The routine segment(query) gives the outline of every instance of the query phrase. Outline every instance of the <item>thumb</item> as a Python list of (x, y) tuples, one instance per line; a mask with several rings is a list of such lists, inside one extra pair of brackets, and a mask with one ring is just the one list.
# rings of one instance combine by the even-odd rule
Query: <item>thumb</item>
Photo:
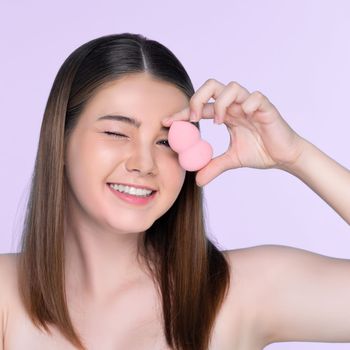
[(196, 175), (196, 184), (199, 186), (203, 186), (207, 184), (222, 173), (229, 169), (233, 169), (241, 167), (240, 163), (231, 158), (227, 153), (223, 154), (213, 158), (206, 166), (198, 171)]

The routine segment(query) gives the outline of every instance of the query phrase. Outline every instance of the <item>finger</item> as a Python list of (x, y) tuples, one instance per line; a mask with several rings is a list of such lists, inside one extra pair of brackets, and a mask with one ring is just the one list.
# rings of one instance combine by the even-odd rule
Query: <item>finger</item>
[(226, 153), (221, 155), (214, 158), (203, 168), (198, 171), (196, 175), (196, 182), (198, 186), (204, 186), (222, 173), (227, 170), (242, 167), (238, 159), (234, 160)]
[(208, 79), (195, 93), (191, 98), (189, 103), (190, 105), (191, 114), (194, 113), (190, 118), (191, 121), (196, 122), (200, 119), (202, 115), (202, 111), (204, 106), (209, 100), (211, 98), (217, 99), (224, 89), (225, 85), (215, 79)]
[[(215, 109), (215, 103), (211, 102), (213, 103), (208, 103), (204, 105), (202, 112), (201, 118), (204, 119), (214, 119), (216, 114)], [(245, 114), (243, 110), (242, 109), (240, 104), (234, 102), (227, 108), (227, 112), (232, 116), (241, 118), (245, 118)]]
[(268, 98), (258, 91), (254, 91), (242, 104), (242, 108), (243, 110), (246, 114), (251, 116), (254, 112), (258, 111), (263, 112), (268, 112), (274, 109), (275, 108), (273, 104), (268, 100)]
[[(227, 121), (227, 125), (247, 125), (246, 116), (245, 112), (242, 109), (241, 105), (236, 103), (232, 103), (227, 110), (231, 117)], [(188, 107), (174, 114), (170, 117), (162, 120), (163, 125), (169, 128), (173, 121), (177, 120), (184, 121), (189, 121), (190, 112), (190, 108)], [(202, 112), (201, 119), (214, 119), (215, 113), (214, 107), (214, 103), (206, 103), (203, 108)]]
[[(229, 107), (235, 103), (240, 104), (246, 100), (250, 95), (248, 90), (239, 84), (235, 82), (230, 82), (225, 88), (215, 101), (214, 105), (216, 122), (219, 124), (223, 123), (227, 111)], [(241, 110), (236, 108), (237, 111), (241, 112)]]
[[(187, 107), (182, 110), (178, 112), (175, 113), (168, 118), (162, 120), (162, 122), (165, 126), (169, 126), (174, 121), (180, 120), (183, 121), (189, 121), (190, 117), (190, 107)], [(200, 118), (206, 119), (210, 119), (214, 118), (214, 103), (207, 103), (205, 104), (204, 104)]]
[[(172, 123), (173, 120), (189, 120), (197, 123), (203, 116), (208, 116), (214, 119), (216, 114), (220, 115), (222, 122), (225, 114), (225, 110), (233, 103), (242, 103), (249, 95), (249, 91), (237, 83), (232, 81), (227, 86), (214, 79), (208, 79), (196, 92), (190, 99), (189, 106), (167, 118), (162, 121), (164, 125), (168, 125)], [(214, 110), (211, 109), (204, 111), (206, 105), (208, 105), (208, 100), (213, 97), (216, 101), (213, 103), (209, 103), (209, 105), (214, 105)], [(191, 113), (196, 113), (194, 118)], [(215, 102), (219, 99), (219, 105)], [(210, 115), (207, 115), (209, 111)]]
[(167, 118), (163, 119), (162, 122), (165, 126), (172, 125), (170, 124), (174, 121), (180, 120), (183, 121), (187, 121), (189, 120), (190, 112), (190, 108), (188, 107), (185, 108), (173, 114)]

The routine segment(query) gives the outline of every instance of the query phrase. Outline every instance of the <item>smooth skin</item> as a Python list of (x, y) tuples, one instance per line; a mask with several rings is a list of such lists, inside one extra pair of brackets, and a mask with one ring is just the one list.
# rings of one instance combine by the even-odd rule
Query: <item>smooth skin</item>
[[(179, 165), (176, 153), (168, 146), (167, 139), (168, 129), (161, 124), (161, 120), (187, 105), (189, 101), (184, 94), (170, 83), (156, 81), (149, 74), (132, 74), (107, 84), (97, 92), (87, 104), (67, 145), (66, 154), (66, 169), (69, 186), (69, 191), (65, 238), (67, 266), (66, 270), (68, 285), (74, 286), (75, 294), (80, 302), (86, 297), (90, 300), (103, 300), (108, 295), (112, 296), (126, 285), (139, 280), (144, 276), (143, 266), (136, 261), (136, 251), (137, 241), (151, 225), (171, 207), (181, 190), (185, 177), (185, 170)], [(156, 196), (149, 204), (140, 206), (127, 203), (117, 198), (109, 188), (108, 183), (125, 183), (148, 187), (157, 191)], [(109, 115), (116, 115), (137, 120), (138, 126), (127, 120), (99, 119)]]
[[(150, 335), (157, 334), (159, 342), (164, 344), (162, 325), (155, 313), (158, 300), (152, 285), (135, 258), (136, 242), (145, 229), (168, 209), (176, 199), (183, 183), (185, 173), (177, 161), (177, 154), (166, 146), (167, 133), (160, 126), (170, 127), (172, 120), (189, 120), (191, 110), (196, 112), (195, 120), (215, 118), (218, 122), (226, 125), (231, 138), (230, 146), (224, 154), (211, 160), (209, 164), (197, 173), (196, 184), (203, 186), (226, 170), (247, 167), (266, 169), (274, 167), (296, 175), (324, 199), (346, 222), (350, 223), (350, 172), (292, 130), (265, 96), (259, 92), (250, 93), (236, 82), (225, 85), (213, 79), (206, 81), (189, 100), (183, 93), (171, 84), (154, 80), (146, 74), (139, 74), (106, 86), (90, 101), (68, 146), (66, 164), (71, 187), (69, 217), (66, 234), (67, 290), (69, 305), (75, 323), (84, 334), (90, 348), (157, 349)], [(218, 317), (213, 344), (210, 349), (260, 350), (267, 344), (283, 341), (350, 342), (350, 260), (333, 258), (296, 248), (276, 245), (262, 245), (223, 252), (229, 260), (232, 269), (231, 284), (228, 296)], [(1, 323), (0, 336), (4, 341), (0, 348), (18, 349), (29, 348), (71, 349), (58, 335), (53, 339), (40, 336), (23, 314), (16, 287), (15, 255), (3, 253), (0, 257), (0, 276), (4, 286), (0, 291)], [(121, 202), (111, 195), (106, 183), (120, 181), (155, 186), (160, 195), (150, 206), (138, 209)], [(117, 114), (137, 118), (142, 125), (138, 128), (121, 121), (97, 121), (100, 115)], [(105, 131), (120, 133), (125, 136), (112, 135)], [(131, 331), (138, 328), (137, 338)], [(212, 96), (216, 103), (207, 103)]]
[[(202, 119), (212, 119), (219, 124), (224, 123), (230, 135), (230, 145), (225, 153), (216, 157), (197, 173), (196, 181), (199, 186), (203, 186), (225, 171), (242, 167), (261, 168), (261, 169), (274, 168), (286, 171), (298, 177), (331, 206), (346, 222), (350, 225), (350, 171), (329, 157), (315, 146), (299, 135), (289, 126), (272, 103), (259, 90), (251, 93), (235, 81), (225, 85), (214, 79), (208, 79), (193, 95), (188, 106), (162, 122), (168, 127), (175, 120), (183, 120), (198, 121)], [(233, 264), (238, 258), (246, 274), (250, 276), (252, 285), (258, 286), (252, 299), (257, 300), (259, 324), (266, 344), (282, 341), (350, 342), (350, 260), (328, 257), (301, 249), (291, 247), (274, 245), (265, 245), (227, 252)], [(208, 103), (209, 98), (215, 98), (215, 103)], [(246, 292), (251, 294), (251, 290), (247, 284)]]
[[(340, 165), (294, 131), (281, 116), (273, 104), (259, 90), (252, 93), (235, 82), (231, 82), (226, 86), (214, 79), (209, 79), (200, 87), (192, 97), (188, 106), (162, 122), (167, 126), (171, 125), (173, 120), (183, 120), (198, 121), (202, 119), (212, 119), (219, 124), (224, 123), (230, 135), (230, 144), (228, 150), (223, 154), (215, 158), (204, 168), (197, 172), (196, 181), (199, 186), (205, 185), (224, 171), (241, 167), (247, 167), (264, 169), (275, 168), (289, 172), (302, 180), (332, 207), (346, 222), (350, 225), (350, 174), (349, 170)], [(211, 96), (215, 99), (215, 103), (207, 103)]]

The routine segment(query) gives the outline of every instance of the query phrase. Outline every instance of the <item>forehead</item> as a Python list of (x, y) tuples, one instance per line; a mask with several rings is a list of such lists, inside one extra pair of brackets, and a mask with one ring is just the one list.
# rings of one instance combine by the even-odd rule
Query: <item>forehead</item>
[(129, 114), (139, 118), (143, 118), (151, 115), (156, 116), (162, 119), (188, 106), (189, 99), (181, 90), (171, 83), (157, 80), (148, 74), (142, 73), (124, 76), (120, 79), (103, 84), (90, 99), (85, 109), (97, 117), (104, 114), (115, 113), (128, 115)]

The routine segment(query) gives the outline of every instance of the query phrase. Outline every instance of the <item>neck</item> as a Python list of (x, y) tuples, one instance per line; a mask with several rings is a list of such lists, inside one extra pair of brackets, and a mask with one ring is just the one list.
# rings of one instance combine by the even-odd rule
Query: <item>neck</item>
[(80, 298), (84, 296), (89, 299), (102, 300), (116, 294), (120, 290), (135, 284), (139, 283), (145, 279), (145, 272), (138, 258), (137, 251), (138, 241), (144, 237), (144, 232), (140, 233), (124, 233), (112, 232), (98, 227), (92, 223), (84, 224), (70, 221), (65, 230), (65, 268), (67, 292), (75, 294)]

